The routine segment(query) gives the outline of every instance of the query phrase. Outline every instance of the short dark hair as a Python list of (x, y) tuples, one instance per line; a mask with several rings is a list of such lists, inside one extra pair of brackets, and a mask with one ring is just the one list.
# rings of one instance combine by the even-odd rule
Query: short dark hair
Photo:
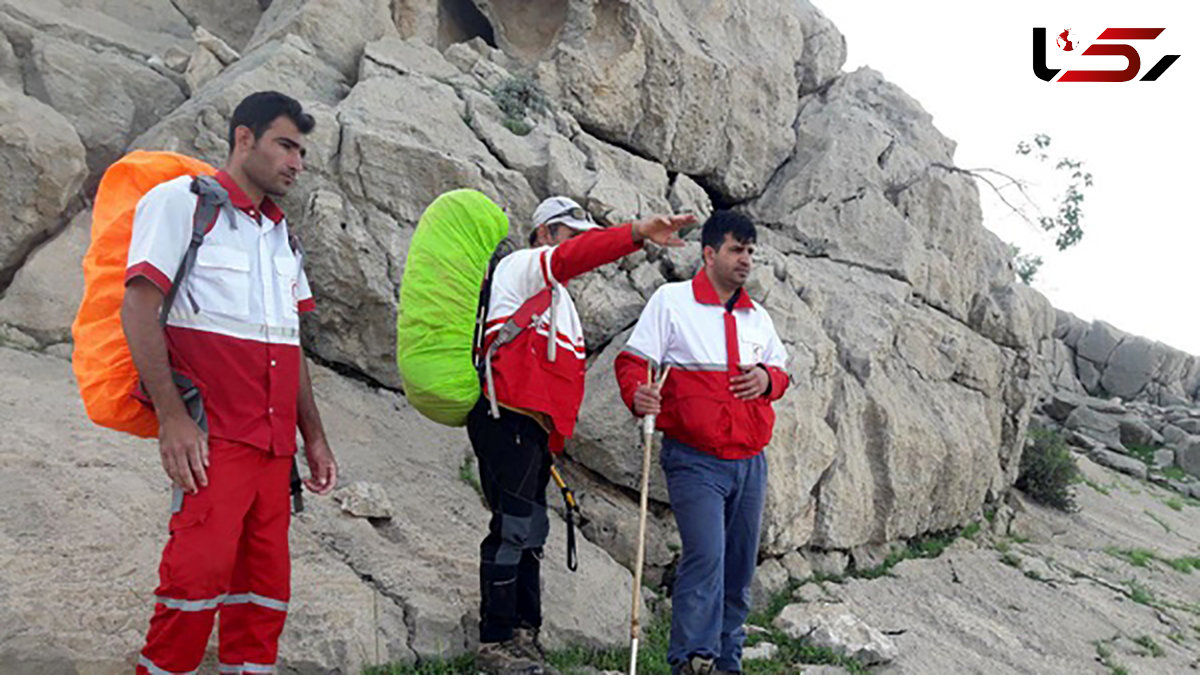
[(230, 120), (228, 134), (229, 150), (231, 154), (235, 146), (235, 135), (237, 127), (244, 126), (252, 131), (257, 141), (276, 119), (282, 116), (289, 118), (303, 134), (308, 134), (315, 126), (315, 119), (303, 110), (302, 106), (296, 99), (276, 91), (261, 91), (249, 95), (241, 101), (235, 109)]
[(718, 210), (713, 212), (703, 225), (701, 237), (702, 247), (712, 247), (715, 251), (719, 251), (725, 239), (727, 233), (740, 243), (747, 244), (756, 243), (756, 228), (750, 219), (742, 213), (730, 210)]
[[(553, 222), (551, 223), (546, 223), (548, 232), (552, 238), (554, 237), (560, 227), (567, 227), (563, 224), (558, 222)], [(538, 230), (538, 226), (535, 226), (530, 232), (528, 236), (528, 242), (530, 247), (534, 247), (536, 244)]]

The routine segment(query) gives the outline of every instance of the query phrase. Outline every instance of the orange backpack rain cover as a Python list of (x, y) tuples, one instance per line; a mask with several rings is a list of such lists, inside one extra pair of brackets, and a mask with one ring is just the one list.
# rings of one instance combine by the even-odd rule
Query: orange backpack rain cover
[[(125, 275), (135, 209), (142, 196), (156, 185), (183, 175), (212, 175), (217, 171), (205, 162), (171, 152), (133, 151), (106, 169), (99, 186), (93, 208), (90, 244), (82, 263), (85, 283), (84, 295), (72, 327), (74, 343), (73, 367), (87, 413), (96, 424), (142, 437), (156, 436), (158, 427), (155, 411), (132, 396), (140, 381), (123, 333), (120, 315), (125, 286)], [(176, 270), (163, 270), (172, 277)]]

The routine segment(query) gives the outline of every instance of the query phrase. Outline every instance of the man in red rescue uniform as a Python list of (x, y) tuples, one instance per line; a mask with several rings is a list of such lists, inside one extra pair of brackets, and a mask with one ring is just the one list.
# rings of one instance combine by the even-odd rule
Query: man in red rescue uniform
[[(480, 583), (481, 587), (480, 645), (475, 668), (493, 675), (550, 673), (537, 637), (542, 621), (540, 597), (540, 555), (548, 530), (545, 495), (552, 452), (561, 452), (565, 438), (571, 437), (584, 393), (586, 352), (581, 321), (566, 286), (570, 279), (636, 251), (647, 238), (661, 245), (682, 246), (675, 232), (694, 221), (694, 216), (653, 216), (615, 227), (601, 228), (581, 206), (566, 197), (550, 197), (535, 209), (529, 248), (509, 254), (495, 268), (487, 311), (484, 344), (486, 378), (483, 395), (468, 417), (468, 434), (479, 463), (481, 483), (492, 514), (487, 537), (481, 543)], [(528, 328), (504, 335), (516, 324)]]
[[(303, 169), (304, 139), (315, 123), (296, 100), (276, 92), (257, 92), (236, 107), (229, 125), (230, 156), (217, 179), (230, 195), (231, 208), (222, 209), (197, 250), (196, 264), (182, 283), (164, 329), (158, 323), (159, 309), (189, 244), (197, 201), (188, 175), (156, 186), (141, 199), (135, 212), (121, 318), (133, 360), (159, 419), (160, 460), (175, 489), (168, 538), (160, 565), (155, 609), (136, 672), (154, 674), (195, 672), (201, 662), (218, 611), (220, 673), (274, 673), (278, 639), (284, 625), (290, 593), (288, 530), (290, 515), (289, 484), (298, 427), (303, 436), (311, 478), (305, 483), (314, 493), (327, 494), (336, 484), (336, 465), (319, 416), (299, 338), (299, 314), (315, 307), (307, 280), (290, 244), (285, 216), (271, 198), (284, 195)], [(200, 390), (203, 414), (187, 408), (173, 380), (173, 372), (190, 380)]]
[[(622, 397), (636, 415), (656, 414), (656, 427), (664, 432), (661, 455), (670, 501), (681, 535), (682, 551), (672, 590), (672, 619), (668, 656), (673, 675), (741, 674), (741, 656), (745, 635), (743, 625), (749, 611), (749, 589), (755, 568), (768, 468), (762, 451), (771, 439), (775, 417), (770, 403), (782, 396), (790, 380), (784, 369), (787, 356), (767, 311), (742, 288), (751, 270), (756, 231), (748, 217), (732, 211), (717, 211), (703, 224), (702, 238), (704, 264), (693, 280), (663, 285), (651, 296), (615, 366)], [(657, 369), (672, 366), (661, 390), (647, 380), (647, 364)]]

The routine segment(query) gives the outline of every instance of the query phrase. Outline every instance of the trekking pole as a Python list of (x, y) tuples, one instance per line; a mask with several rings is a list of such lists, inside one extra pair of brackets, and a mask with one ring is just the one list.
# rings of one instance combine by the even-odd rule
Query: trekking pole
[[(631, 615), (631, 650), (629, 675), (636, 675), (637, 660), (640, 626), (639, 621), (640, 591), (645, 549), (645, 538), (648, 507), (648, 484), (650, 468), (651, 447), (655, 425), (656, 415), (648, 414), (643, 417), (643, 451), (642, 474), (640, 489), (640, 502), (638, 542), (634, 572), (633, 595)], [(652, 368), (648, 362), (647, 369), (647, 381), (652, 384), (660, 391), (670, 370), (670, 365), (666, 366), (657, 381), (654, 380)]]

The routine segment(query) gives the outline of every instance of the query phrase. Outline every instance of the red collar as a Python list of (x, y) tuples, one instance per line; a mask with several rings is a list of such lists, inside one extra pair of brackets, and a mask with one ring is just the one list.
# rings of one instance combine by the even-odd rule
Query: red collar
[[(692, 281), (693, 292), (695, 299), (698, 303), (712, 305), (723, 305), (709, 278), (703, 265)], [(743, 287), (736, 294), (736, 300), (732, 309), (754, 309), (754, 303)]]
[(282, 211), (269, 196), (264, 195), (261, 205), (255, 205), (231, 176), (225, 170), (219, 170), (215, 176), (217, 180), (227, 191), (233, 206), (243, 211), (257, 221), (259, 212), (277, 225), (285, 216)]

